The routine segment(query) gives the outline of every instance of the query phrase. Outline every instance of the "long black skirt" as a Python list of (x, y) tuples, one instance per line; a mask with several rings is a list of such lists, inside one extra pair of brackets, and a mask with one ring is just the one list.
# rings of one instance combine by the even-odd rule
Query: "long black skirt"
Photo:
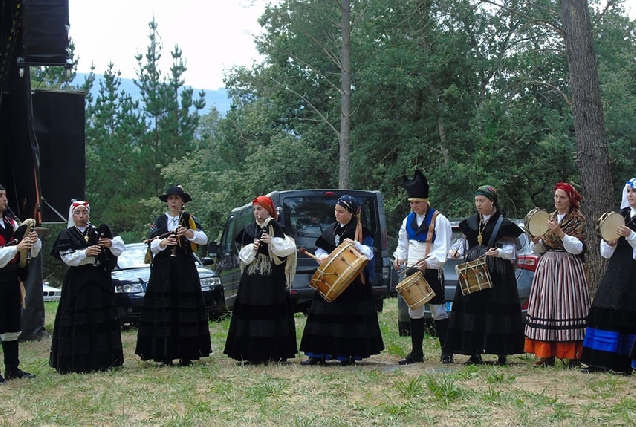
[[(452, 307), (444, 349), (449, 352), (470, 355), (483, 354), (495, 354), (499, 355), (520, 354), (524, 353), (524, 330), (515, 274), (513, 265), (510, 261), (500, 258), (486, 257), (493, 285), (492, 289), (487, 289), (463, 296), (459, 284), (456, 289)], [(474, 260), (483, 253), (476, 248), (469, 253), (466, 260)]]
[(364, 284), (357, 277), (350, 286), (335, 300), (331, 302), (324, 301), (317, 290), (310, 307), (300, 346), (300, 350), (304, 352), (309, 356), (345, 361), (351, 358), (358, 360), (380, 353), (384, 349), (384, 345), (379, 326), (376, 308), (371, 287), (368, 283)]
[(297, 352), (296, 333), (291, 300), (284, 281), (277, 280), (271, 276), (263, 276), (258, 274), (248, 275), (245, 271), (242, 276), (233, 310), (230, 326), (225, 345), (224, 353), (236, 360), (246, 360), (254, 362), (279, 361), (295, 357)]
[(167, 256), (162, 252), (155, 257), (143, 304), (139, 323), (137, 344), (135, 352), (144, 360), (153, 360), (159, 362), (170, 362), (175, 359), (190, 361), (209, 356), (211, 352), (211, 342), (208, 324), (208, 317), (195, 264), (191, 258), (178, 252), (176, 257)]
[(632, 373), (630, 350), (634, 344), (636, 336), (636, 262), (633, 258), (633, 249), (626, 243), (618, 246), (610, 259), (608, 267), (600, 284), (587, 318), (587, 326), (583, 346), (581, 361), (591, 366), (607, 369), (617, 372)]
[(70, 267), (65, 277), (61, 293), (61, 297), (55, 319), (50, 357), (50, 365), (61, 373), (103, 371), (123, 364), (124, 360), (122, 348), (120, 324), (114, 299), (114, 292), (110, 276), (99, 267), (88, 266)]

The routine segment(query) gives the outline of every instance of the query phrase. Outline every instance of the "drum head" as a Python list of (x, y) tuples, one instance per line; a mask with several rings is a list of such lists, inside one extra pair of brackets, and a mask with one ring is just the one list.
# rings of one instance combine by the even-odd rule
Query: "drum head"
[(526, 232), (532, 236), (541, 236), (546, 233), (548, 229), (547, 224), (549, 217), (549, 213), (542, 209), (536, 209), (529, 212), (526, 218)]
[(603, 215), (599, 220), (599, 232), (602, 238), (606, 241), (611, 241), (616, 240), (620, 237), (617, 233), (617, 229), (619, 226), (626, 225), (623, 216), (615, 212), (611, 212)]

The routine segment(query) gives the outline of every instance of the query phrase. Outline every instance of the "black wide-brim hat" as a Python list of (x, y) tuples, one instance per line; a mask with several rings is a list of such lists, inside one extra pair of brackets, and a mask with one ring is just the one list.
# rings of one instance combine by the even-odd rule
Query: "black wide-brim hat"
[(180, 186), (172, 186), (167, 189), (165, 196), (163, 195), (159, 196), (159, 199), (164, 202), (168, 202), (167, 201), (168, 196), (172, 195), (176, 195), (180, 196), (183, 201), (183, 203), (186, 203), (192, 200), (191, 196), (187, 193), (186, 194)]

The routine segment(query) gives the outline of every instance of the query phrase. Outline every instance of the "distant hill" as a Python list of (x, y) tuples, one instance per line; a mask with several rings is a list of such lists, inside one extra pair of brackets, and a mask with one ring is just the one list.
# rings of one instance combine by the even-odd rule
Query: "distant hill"
[[(213, 105), (219, 112), (221, 116), (225, 116), (230, 107), (231, 103), (225, 88), (221, 88), (216, 90), (208, 89), (204, 89), (206, 105), (203, 111), (203, 114), (208, 113)], [(139, 90), (132, 79), (121, 78), (121, 85), (120, 89), (131, 95), (136, 100), (140, 98)], [(92, 91), (93, 96), (96, 97), (99, 91), (99, 82), (104, 76), (96, 74), (96, 81)], [(77, 73), (73, 84), (79, 84), (83, 83), (87, 75), (83, 73)], [(194, 88), (194, 97), (197, 98), (201, 88)]]

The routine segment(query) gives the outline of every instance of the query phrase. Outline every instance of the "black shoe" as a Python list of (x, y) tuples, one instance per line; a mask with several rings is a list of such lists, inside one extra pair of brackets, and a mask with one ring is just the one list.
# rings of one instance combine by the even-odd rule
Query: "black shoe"
[(581, 368), (581, 372), (584, 373), (604, 373), (608, 372), (608, 369), (603, 368), (594, 366), (589, 366)]
[(483, 365), (484, 363), (482, 359), (481, 355), (472, 355), (465, 363), (464, 361), (464, 365)]
[(22, 379), (20, 378), (30, 379), (35, 378), (35, 375), (28, 373), (23, 371), (18, 368), (12, 368), (7, 370), (5, 373), (5, 378), (6, 380), (13, 379)]
[(507, 364), (507, 358), (505, 355), (501, 355), (500, 357), (499, 355), (496, 364), (496, 365), (501, 366), (506, 366)]
[(182, 359), (184, 358), (180, 359), (179, 364), (181, 366), (192, 366), (193, 364), (191, 360), (189, 359)]
[(440, 359), (441, 363), (444, 364), (453, 364), (454, 362), (454, 357), (451, 353), (451, 355), (442, 355)]
[(2, 376), (1, 374), (0, 377), (0, 385), (4, 385), (5, 384), (5, 380)]
[(423, 363), (424, 361), (424, 357), (422, 356), (414, 356), (410, 354), (403, 359), (399, 361), (398, 362), (399, 365), (406, 365), (418, 363)]
[(325, 359), (324, 358), (314, 357), (309, 357), (308, 359), (301, 362), (301, 365), (306, 366), (311, 366), (319, 364), (320, 365), (325, 365), (326, 363)]
[(171, 360), (165, 360), (163, 361), (162, 361), (160, 365), (163, 366), (173, 366), (173, 361)]

